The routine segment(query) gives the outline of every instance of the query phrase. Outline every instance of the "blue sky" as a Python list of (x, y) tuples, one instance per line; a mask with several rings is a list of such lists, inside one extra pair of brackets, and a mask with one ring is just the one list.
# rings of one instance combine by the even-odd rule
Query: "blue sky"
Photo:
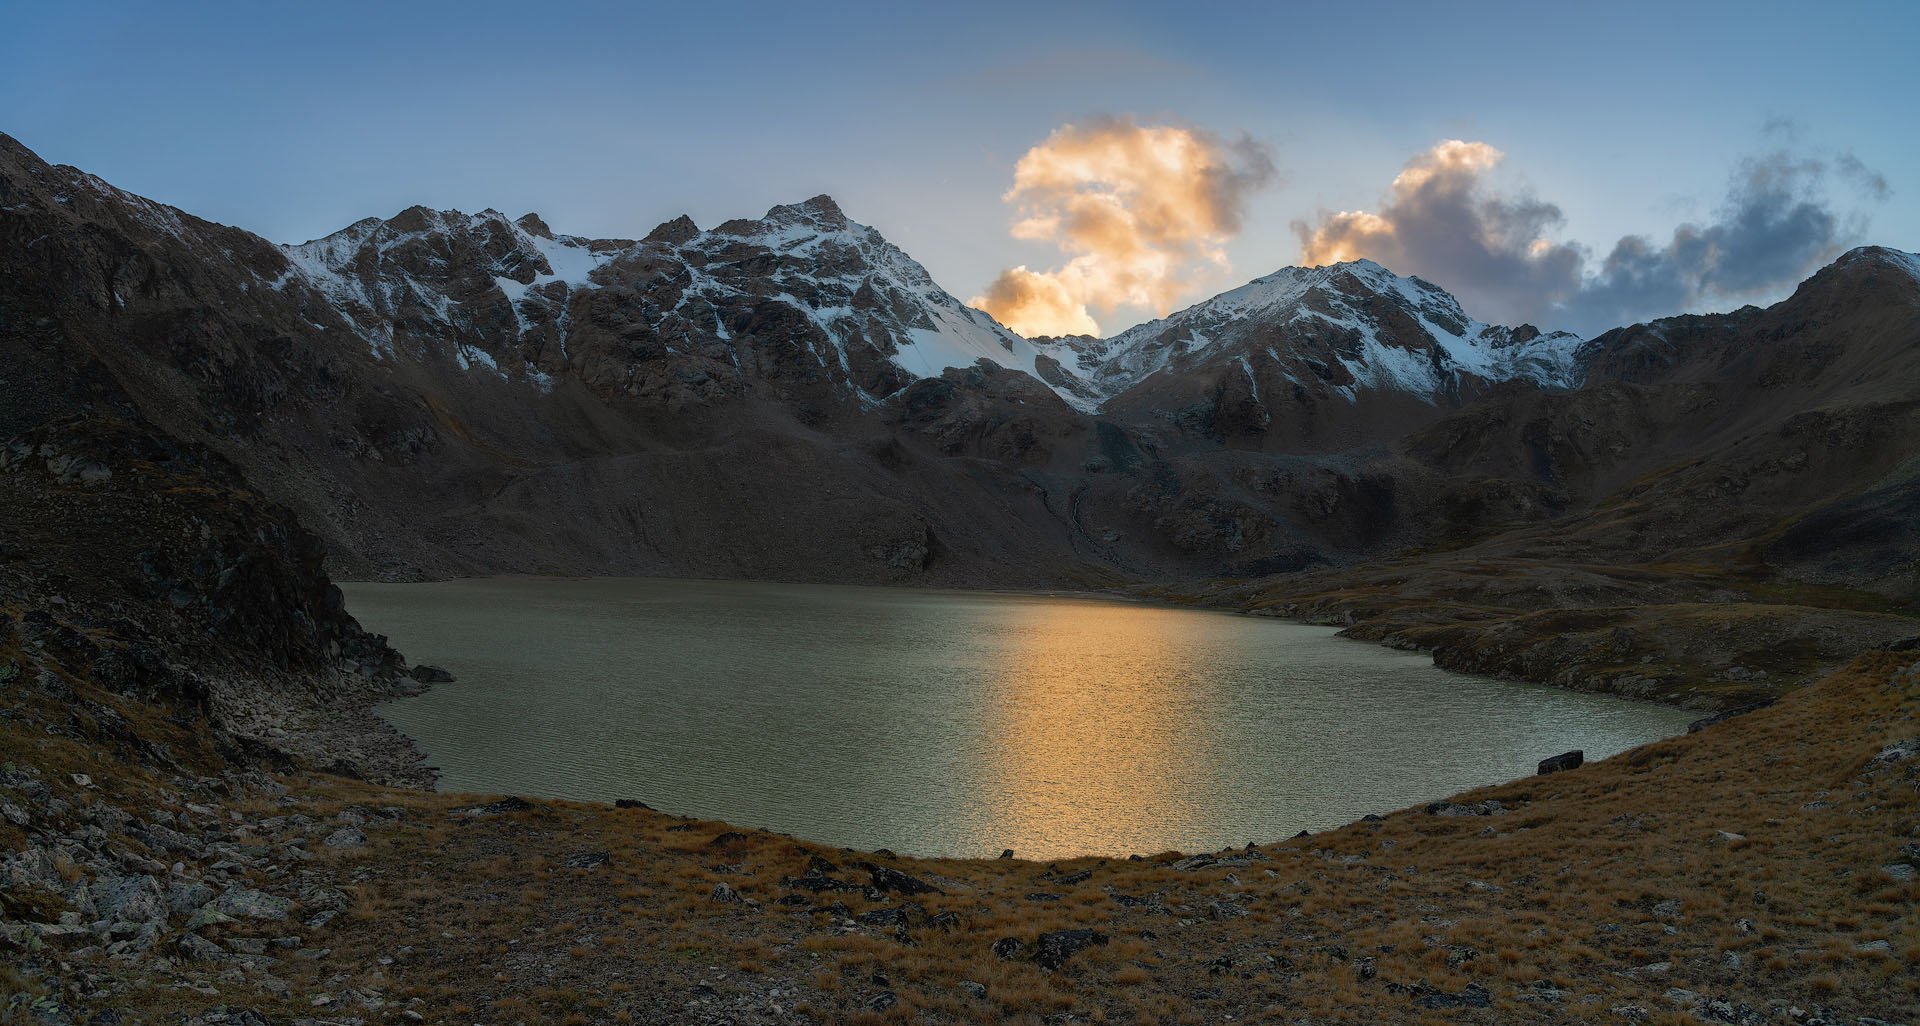
[(705, 226), (825, 191), (918, 257), (951, 292), (973, 295), (1008, 264), (1056, 265), (1061, 253), (1044, 241), (1009, 237), (1012, 165), (1062, 124), (1105, 114), (1251, 136), (1269, 147), (1280, 179), (1249, 197), (1242, 231), (1225, 244), (1235, 282), (1296, 261), (1302, 246), (1289, 224), (1324, 210), (1373, 208), (1407, 160), (1446, 138), (1484, 141), (1507, 154), (1493, 180), (1555, 203), (1565, 216), (1554, 237), (1606, 252), (1621, 234), (1667, 235), (1678, 221), (1711, 217), (1740, 158), (1764, 147), (1763, 126), (1789, 120), (1800, 152), (1853, 155), (1887, 180), (1888, 197), (1855, 203), (1869, 241), (1920, 250), (1920, 124), (1913, 113), (1920, 4), (1532, 4), (1093, 5), (967, 4), (598, 5), (73, 3), (13, 6), (0, 42), (0, 128), (55, 162), (75, 164), (129, 189), (280, 241), (299, 241), (411, 205), (542, 213), (558, 231), (630, 238), (683, 211)]

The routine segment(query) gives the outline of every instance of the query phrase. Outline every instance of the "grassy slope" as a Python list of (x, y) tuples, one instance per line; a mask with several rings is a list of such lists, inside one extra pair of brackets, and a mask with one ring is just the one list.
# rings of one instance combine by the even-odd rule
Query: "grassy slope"
[(1239, 609), (1256, 614), (1345, 626), (1348, 636), (1431, 653), (1442, 668), (1620, 694), (1701, 709), (1724, 709), (1763, 700), (1818, 679), (1864, 650), (1920, 635), (1915, 610), (1871, 593), (1791, 581), (1742, 563), (1594, 564), (1510, 554), (1507, 539), (1483, 547), (1409, 556), (1393, 561), (1254, 581), (1198, 583), (1189, 587), (1148, 589), (1154, 597)]

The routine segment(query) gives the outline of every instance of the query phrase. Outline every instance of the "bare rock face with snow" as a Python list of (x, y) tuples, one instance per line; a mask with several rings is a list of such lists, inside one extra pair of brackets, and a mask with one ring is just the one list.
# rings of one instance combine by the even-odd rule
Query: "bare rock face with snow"
[(1219, 574), (1246, 576), (1353, 562), (1586, 512), (1634, 487), (1630, 530), (1615, 518), (1583, 544), (1610, 559), (1763, 533), (1803, 515), (1826, 527), (1779, 534), (1768, 556), (1819, 579), (1911, 590), (1913, 474), (1888, 462), (1920, 441), (1912, 413), (1920, 370), (1915, 257), (1875, 248), (1850, 252), (1777, 307), (1632, 325), (1594, 338), (1479, 323), (1441, 288), (1366, 261), (1282, 270), (1112, 338), (1023, 339), (939, 287), (921, 265), (824, 196), (704, 229), (681, 216), (632, 241), (558, 235), (538, 217), (412, 209), (297, 245), (280, 245), (125, 192), (74, 168), (52, 166), (0, 135), (0, 439), (71, 417), (112, 418), (217, 452), (324, 541), (329, 569), (350, 577), (410, 578), (520, 572), (693, 575), (1047, 587)]
[(1448, 293), (1423, 279), (1398, 276), (1369, 260), (1309, 268), (1290, 267), (1108, 339), (1061, 340), (1074, 357), (1068, 369), (1093, 385), (1110, 410), (1180, 409), (1216, 439), (1275, 436), (1281, 444), (1319, 437), (1328, 421), (1351, 420), (1345, 409), (1383, 399), (1407, 409), (1407, 399), (1438, 411), (1480, 397), (1494, 384), (1517, 380), (1544, 390), (1564, 390), (1579, 384), (1573, 355), (1582, 340), (1568, 333), (1487, 325), (1471, 318)]
[(703, 232), (685, 216), (665, 223), (641, 240), (592, 240), (553, 234), (535, 214), (511, 221), (494, 210), (472, 215), (415, 207), (387, 221), (366, 220), (325, 238), (285, 249), (291, 267), (272, 287), (314, 293), (384, 358), (450, 358), (466, 371), (476, 368), (547, 389), (556, 376), (571, 376), (599, 394), (674, 404), (720, 401), (755, 393), (872, 405), (913, 381), (982, 360), (1031, 373), (1040, 354), (1036, 347), (940, 289), (920, 265), (870, 227), (850, 221), (829, 196), (820, 196), (802, 203), (775, 207), (759, 220), (733, 220)]
[(1432, 401), (1471, 395), (1480, 385), (1513, 379), (1528, 380), (1544, 388), (1568, 388), (1578, 384), (1572, 357), (1581, 339), (1568, 333), (1485, 325), (1470, 318), (1449, 293), (1417, 277), (1402, 277), (1367, 259), (1312, 268), (1288, 267), (1166, 317), (1140, 325), (1111, 338), (1067, 340), (1077, 357), (1075, 370), (1111, 397), (1159, 375), (1188, 376), (1210, 365), (1231, 365), (1256, 387), (1262, 379), (1285, 390), (1310, 389), (1354, 399), (1367, 391), (1401, 391)]

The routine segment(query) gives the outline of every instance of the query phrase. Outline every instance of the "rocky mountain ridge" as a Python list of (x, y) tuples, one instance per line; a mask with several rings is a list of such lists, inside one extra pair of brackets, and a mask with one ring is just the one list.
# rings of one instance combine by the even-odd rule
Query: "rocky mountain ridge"
[(480, 368), (548, 389), (556, 376), (573, 374), (603, 395), (686, 402), (736, 397), (769, 380), (789, 386), (822, 380), (859, 404), (872, 405), (915, 380), (985, 360), (1031, 373), (1040, 354), (1034, 346), (941, 290), (921, 266), (871, 228), (849, 220), (830, 197), (819, 196), (803, 203), (774, 207), (760, 220), (739, 219), (702, 231), (684, 216), (662, 224), (641, 240), (591, 240), (553, 234), (534, 213), (512, 222), (494, 210), (472, 215), (414, 207), (388, 220), (368, 219), (319, 240), (284, 248), (290, 267), (271, 287), (314, 290), (371, 344), (374, 357), (392, 359), (397, 338), (413, 344), (416, 359), (439, 349), (465, 370)]
[(1543, 333), (1529, 324), (1514, 328), (1487, 325), (1472, 319), (1449, 293), (1419, 277), (1400, 277), (1373, 261), (1364, 259), (1311, 268), (1288, 267), (1170, 315), (1103, 339), (1080, 337), (1062, 341), (1075, 353), (1074, 369), (1107, 397), (1120, 395), (1158, 374), (1188, 378), (1212, 364), (1237, 366), (1256, 402), (1263, 382), (1271, 395), (1318, 387), (1356, 401), (1362, 391), (1401, 391), (1432, 401), (1472, 392), (1498, 382), (1520, 378), (1547, 389), (1567, 389), (1580, 383), (1574, 355), (1582, 340), (1567, 332)]
[[(134, 196), (6, 141), (0, 147), (0, 341), (13, 356), (0, 383), (0, 435), (75, 416), (128, 418), (219, 453), (324, 540), (329, 568), (349, 576), (400, 579), (516, 572), (687, 575), (963, 585), (1103, 587), (1176, 578), (1241, 577), (1348, 565), (1554, 523), (1553, 542), (1615, 559), (1672, 558), (1718, 538), (1764, 545), (1759, 564), (1906, 595), (1920, 542), (1901, 532), (1913, 474), (1899, 465), (1915, 399), (1912, 258), (1870, 249), (1847, 255), (1773, 309), (1668, 319), (1587, 339), (1477, 323), (1439, 288), (1364, 261), (1280, 272), (1111, 339), (1022, 340), (940, 289), (917, 263), (823, 197), (703, 230), (682, 217), (634, 241), (557, 236), (537, 218), (414, 209), (287, 247)], [(1797, 519), (1826, 515), (1880, 525), (1862, 533), (1795, 530)], [(1597, 513), (1623, 501), (1647, 512), (1630, 532)]]

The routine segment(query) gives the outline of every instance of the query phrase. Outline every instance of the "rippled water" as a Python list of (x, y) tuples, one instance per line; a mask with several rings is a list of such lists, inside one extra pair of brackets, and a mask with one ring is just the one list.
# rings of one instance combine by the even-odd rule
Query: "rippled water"
[(1194, 851), (1285, 837), (1530, 773), (1540, 758), (1576, 747), (1596, 758), (1682, 730), (1689, 714), (1660, 706), (1446, 673), (1422, 657), (1334, 637), (1333, 630), (1248, 617), (1084, 598), (828, 586), (633, 579), (496, 579), (427, 584), (346, 586), (350, 610), (414, 661), (444, 665), (460, 679), (381, 710), (424, 746), (446, 789), (599, 800), (639, 798), (656, 808), (781, 831), (828, 843), (930, 855), (990, 855), (1010, 846), (1026, 857)]

